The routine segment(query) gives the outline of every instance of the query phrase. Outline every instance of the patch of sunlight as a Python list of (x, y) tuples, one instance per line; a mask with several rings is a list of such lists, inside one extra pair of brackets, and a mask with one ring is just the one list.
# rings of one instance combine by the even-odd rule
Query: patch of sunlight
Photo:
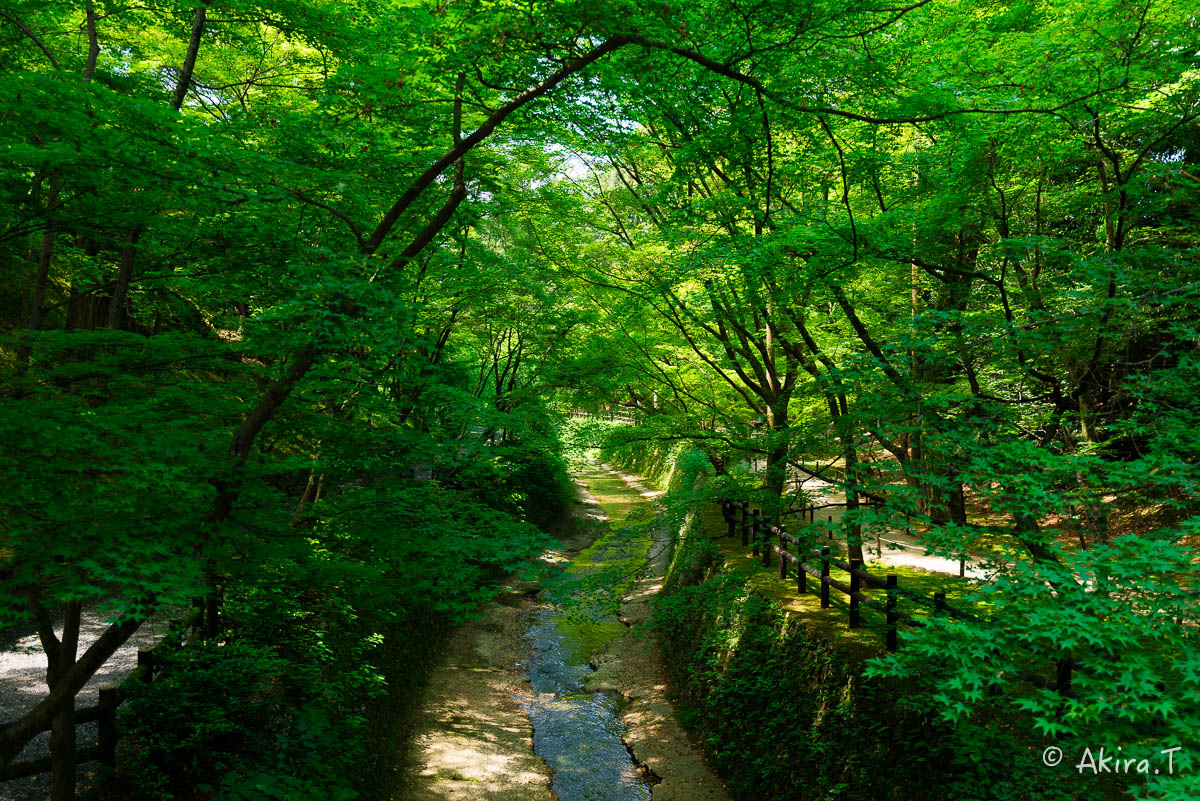
[(453, 736), (441, 736), (427, 747), (428, 766), (421, 774), (442, 781), (464, 781), (494, 783), (499, 785), (516, 784), (538, 784), (544, 779), (535, 772), (519, 770), (514, 765), (515, 757), (485, 749), (488, 744), (481, 745), (466, 738)]

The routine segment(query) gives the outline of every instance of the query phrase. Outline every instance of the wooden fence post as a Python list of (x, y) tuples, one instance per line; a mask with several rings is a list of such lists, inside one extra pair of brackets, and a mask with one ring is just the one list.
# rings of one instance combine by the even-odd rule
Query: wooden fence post
[(888, 651), (894, 652), (898, 649), (897, 632), (897, 616), (896, 612), (897, 600), (897, 590), (898, 580), (896, 574), (889, 574), (885, 577), (887, 582), (886, 589), (887, 595), (886, 599), (887, 633), (886, 645)]
[(729, 499), (726, 503), (727, 507), (726, 511), (727, 531), (727, 536), (731, 538), (735, 535), (736, 529), (736, 513), (735, 502)]
[(787, 542), (785, 538), (785, 527), (781, 525), (778, 528), (778, 544), (780, 549), (779, 560), (779, 577), (786, 580), (787, 576), (787, 560), (786, 556), (787, 550)]
[(137, 654), (137, 664), (139, 669), (141, 669), (140, 681), (143, 683), (152, 683), (155, 658), (153, 650), (147, 649), (138, 649)]
[(821, 559), (822, 563), (821, 576), (821, 608), (830, 608), (829, 589), (829, 584), (830, 566), (829, 562), (830, 548), (826, 546), (821, 549)]
[(205, 597), (205, 605), (204, 626), (203, 633), (206, 638), (212, 637), (216, 637), (219, 631), (219, 622), (218, 597), (215, 590)]
[(850, 589), (849, 628), (858, 628), (860, 625), (860, 616), (859, 601), (857, 597), (861, 587), (861, 580), (857, 573), (861, 566), (861, 562), (857, 560), (849, 559), (850, 573)]
[(759, 554), (759, 546), (761, 522), (761, 510), (757, 508), (753, 510), (750, 536), (753, 550), (753, 554), (756, 558)]
[(807, 573), (805, 569), (806, 561), (805, 551), (808, 549), (804, 546), (798, 545), (797, 550), (798, 563), (797, 568), (797, 592), (802, 595), (807, 593)]
[(770, 525), (764, 521), (761, 525), (761, 531), (762, 566), (766, 567), (770, 567), (771, 563), (771, 556), (772, 550), (771, 548)]
[(745, 547), (749, 545), (750, 520), (749, 515), (749, 501), (742, 501), (740, 505), (741, 517), (741, 524), (742, 546)]
[(112, 686), (99, 688), (98, 748), (98, 757), (101, 762), (110, 766), (116, 765), (116, 710), (118, 705), (117, 688)]

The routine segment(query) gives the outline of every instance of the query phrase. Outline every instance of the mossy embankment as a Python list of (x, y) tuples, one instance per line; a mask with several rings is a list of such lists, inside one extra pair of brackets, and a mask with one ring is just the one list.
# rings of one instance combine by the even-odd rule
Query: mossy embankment
[(972, 799), (1060, 799), (1074, 796), (1055, 787), (1055, 776), (1041, 764), (1040, 756), (1018, 742), (1003, 722), (979, 720), (953, 727), (942, 721), (936, 702), (917, 683), (864, 678), (865, 663), (880, 649), (860, 637), (839, 637), (839, 627), (816, 620), (787, 601), (787, 583), (774, 580), (770, 588), (762, 586), (767, 570), (754, 574), (733, 563), (714, 539), (724, 534), (713, 515), (695, 513), (697, 502), (713, 490), (711, 471), (686, 448), (664, 453), (643, 448), (630, 459), (610, 450), (604, 457), (628, 469), (641, 468), (671, 490), (663, 505), (678, 524), (675, 549), (651, 624), (657, 629), (675, 701), (692, 735), (705, 745), (710, 759), (736, 799), (784, 801), (907, 799), (961, 801)]

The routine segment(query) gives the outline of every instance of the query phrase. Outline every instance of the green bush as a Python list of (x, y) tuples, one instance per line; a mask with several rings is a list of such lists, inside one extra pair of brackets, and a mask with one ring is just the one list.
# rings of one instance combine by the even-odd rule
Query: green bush
[(120, 712), (122, 746), (116, 781), (110, 782), (110, 794), (115, 797), (169, 799), (211, 798), (252, 799), (349, 799), (358, 795), (350, 784), (348, 768), (361, 757), (361, 717), (350, 714), (336, 715), (326, 700), (330, 689), (313, 666), (298, 666), (259, 644), (235, 641), (156, 650), (163, 662), (163, 675), (155, 684), (142, 686)]
[(533, 522), (548, 523), (563, 511), (568, 484), (562, 462), (537, 447), (513, 445), (499, 446), (472, 471), (451, 471), (429, 483), (395, 477), (340, 481), (333, 492), (307, 507), (303, 525), (276, 528), (268, 553), (245, 552), (225, 565), (226, 602), (222, 615), (224, 629), (220, 640), (164, 653), (162, 681), (141, 689), (121, 715), (125, 732), (119, 769), (109, 787), (114, 797), (168, 799), (346, 799), (361, 796), (384, 798), (403, 716), (428, 668), (432, 643), (494, 594), (496, 584), (524, 559), (544, 548), (548, 539)]

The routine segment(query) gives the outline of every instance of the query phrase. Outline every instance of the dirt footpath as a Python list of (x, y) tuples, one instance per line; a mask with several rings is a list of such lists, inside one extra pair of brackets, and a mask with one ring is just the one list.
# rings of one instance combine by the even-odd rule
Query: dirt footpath
[[(450, 645), (428, 682), (416, 711), (408, 762), (404, 769), (402, 801), (557, 801), (551, 789), (552, 771), (533, 751), (533, 730), (520, 699), (530, 693), (529, 681), (518, 671), (524, 645), (521, 620), (541, 586), (534, 582), (510, 581), (477, 620), (453, 633)], [(587, 680), (588, 691), (614, 690), (632, 701), (621, 716), (627, 728), (625, 741), (635, 761), (661, 780), (651, 788), (654, 801), (730, 801), (730, 796), (689, 739), (666, 696), (666, 678), (659, 651), (653, 643), (626, 635), (616, 639), (593, 660), (598, 671)], [(645, 574), (624, 597), (620, 617), (628, 626), (643, 621), (650, 616), (650, 603), (659, 590), (669, 554), (666, 535), (658, 534), (651, 548)], [(545, 565), (561, 567), (593, 540), (596, 526), (572, 526), (560, 534), (561, 547), (542, 556)], [(606, 519), (605, 513), (579, 481), (581, 500), (574, 517)], [(625, 501), (647, 502), (653, 495), (629, 476), (621, 476), (630, 489)]]
[(406, 770), (405, 793), (400, 797), (414, 801), (525, 801), (554, 800), (550, 787), (552, 772), (533, 751), (532, 726), (517, 698), (529, 692), (528, 681), (513, 670), (520, 656), (517, 649), (522, 640), (519, 621), (530, 597), (519, 588), (506, 588), (499, 600), (486, 608), (482, 618), (459, 629), (441, 663), (430, 678), (417, 714), (412, 751), (415, 758)]

